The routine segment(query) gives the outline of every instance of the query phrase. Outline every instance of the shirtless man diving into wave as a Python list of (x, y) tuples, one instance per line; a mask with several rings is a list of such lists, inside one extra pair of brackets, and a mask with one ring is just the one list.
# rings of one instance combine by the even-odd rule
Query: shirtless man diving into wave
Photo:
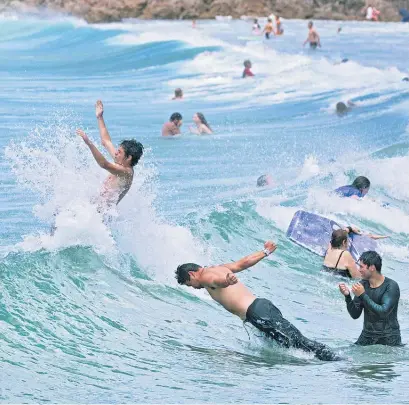
[(292, 347), (314, 353), (318, 359), (328, 361), (340, 360), (340, 357), (325, 345), (306, 338), (298, 329), (282, 316), (281, 312), (271, 301), (261, 298), (256, 298), (244, 284), (240, 282), (235, 274), (251, 267), (274, 252), (277, 247), (275, 243), (268, 241), (264, 243), (264, 250), (258, 251), (235, 262), (211, 267), (205, 267), (192, 263), (181, 264), (175, 272), (178, 283), (197, 289), (205, 288), (213, 299), (220, 304), (228, 311), (239, 317), (245, 322), (249, 322), (267, 336), (275, 341), (281, 346), (288, 348)]
[(108, 161), (91, 141), (83, 130), (78, 129), (77, 134), (82, 137), (85, 143), (89, 148), (94, 158), (100, 167), (108, 171), (110, 174), (104, 182), (100, 196), (98, 207), (99, 211), (117, 204), (122, 200), (129, 190), (132, 184), (134, 172), (133, 168), (139, 161), (143, 153), (143, 145), (135, 140), (123, 140), (117, 150), (113, 144), (103, 118), (104, 108), (102, 102), (98, 100), (96, 104), (96, 115), (102, 144), (114, 160), (114, 164)]

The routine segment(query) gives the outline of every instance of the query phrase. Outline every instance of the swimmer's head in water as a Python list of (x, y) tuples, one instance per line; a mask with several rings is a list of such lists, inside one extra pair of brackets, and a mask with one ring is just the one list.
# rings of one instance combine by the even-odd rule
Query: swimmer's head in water
[(402, 80), (402, 81), (407, 82), (409, 82), (409, 77), (404, 77)]
[(352, 184), (352, 186), (361, 191), (362, 195), (363, 196), (364, 196), (368, 193), (370, 186), (370, 181), (367, 177), (363, 176), (358, 176), (354, 181)]
[(311, 20), (308, 24), (308, 28), (312, 29), (311, 28), (313, 27), (313, 23)]
[(131, 140), (123, 140), (120, 145), (115, 155), (115, 159), (116, 163), (123, 164), (127, 160), (131, 166), (135, 166), (139, 161), (143, 154), (144, 148), (142, 144), (133, 139)]
[(251, 68), (252, 66), (252, 64), (250, 60), (245, 60), (244, 63), (243, 63), (246, 68)]
[(182, 98), (183, 96), (183, 92), (181, 88), (177, 88), (176, 90), (175, 88), (175, 98)]
[(267, 174), (260, 176), (257, 180), (257, 187), (264, 187), (269, 186), (273, 184), (273, 181), (271, 176)]
[(341, 63), (346, 63), (350, 60), (347, 58), (345, 58), (341, 60)]
[(198, 265), (193, 263), (186, 263), (178, 266), (175, 272), (175, 278), (179, 284), (184, 285), (190, 286), (197, 289), (202, 288), (200, 284), (196, 278), (196, 272), (202, 267)]
[(270, 23), (273, 21), (271, 20), (273, 19), (269, 18), (266, 20)]
[(331, 247), (335, 249), (345, 248), (347, 247), (348, 239), (348, 234), (345, 230), (341, 229), (340, 229), (333, 231), (330, 243), (331, 243)]
[(343, 102), (338, 102), (336, 105), (336, 110), (337, 114), (342, 115), (347, 113), (348, 112), (348, 108), (346, 104)]
[(177, 113), (173, 113), (170, 118), (170, 122), (173, 122), (175, 125), (180, 126), (182, 122), (182, 118), (183, 119), (181, 114), (176, 112)]
[(382, 259), (378, 253), (374, 251), (366, 251), (360, 256), (359, 263), (359, 269), (362, 279), (367, 280), (371, 278), (375, 271), (381, 274), (382, 264)]
[(258, 19), (254, 19), (254, 24), (258, 24)]
[(211, 129), (209, 124), (203, 114), (204, 113), (198, 112), (193, 115), (193, 121), (197, 124), (202, 124), (206, 125), (209, 129)]

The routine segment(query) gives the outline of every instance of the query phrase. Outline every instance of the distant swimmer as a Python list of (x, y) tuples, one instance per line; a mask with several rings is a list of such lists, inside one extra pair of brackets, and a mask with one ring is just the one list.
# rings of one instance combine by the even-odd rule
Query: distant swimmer
[(308, 42), (310, 43), (310, 47), (311, 49), (315, 49), (318, 47), (316, 46), (321, 47), (320, 37), (319, 35), (313, 26), (313, 22), (311, 20), (308, 24), (308, 28), (309, 30), (307, 39), (304, 41), (303, 46)]
[(368, 192), (370, 188), (370, 182), (368, 178), (364, 176), (358, 176), (351, 185), (347, 185), (337, 188), (334, 192), (341, 197), (347, 197), (357, 199), (363, 198)]
[(96, 106), (96, 115), (102, 144), (114, 160), (114, 163), (109, 162), (94, 145), (89, 139), (85, 132), (79, 129), (77, 130), (77, 134), (82, 137), (85, 143), (89, 148), (94, 158), (100, 167), (108, 171), (110, 174), (103, 184), (103, 188), (100, 195), (102, 199), (102, 204), (106, 207), (119, 203), (128, 192), (132, 184), (134, 172), (133, 168), (139, 161), (143, 154), (144, 149), (142, 144), (134, 140), (125, 140), (121, 142), (118, 149), (115, 148), (105, 124), (103, 117), (104, 109), (101, 101), (97, 101)]
[[(323, 264), (322, 270), (338, 276), (350, 278), (360, 278), (359, 269), (354, 259), (348, 249), (348, 235), (355, 234), (361, 235), (360, 229), (349, 226), (344, 229), (338, 229), (333, 231), (329, 247), (326, 252)], [(387, 238), (387, 236), (368, 234), (366, 236), (376, 240), (379, 239)]]
[(194, 18), (192, 21), (192, 28), (196, 28), (196, 21)]
[(242, 78), (251, 77), (255, 76), (254, 75), (251, 70), (252, 66), (252, 64), (250, 60), (245, 60), (244, 63), (243, 62), (245, 68), (242, 75)]
[(272, 176), (268, 174), (264, 174), (257, 179), (257, 184), (256, 182), (257, 187), (267, 187), (273, 185), (273, 181)]
[(352, 300), (349, 288), (343, 283), (339, 284), (340, 292), (344, 295), (348, 312), (353, 319), (358, 319), (364, 311), (364, 323), (362, 332), (355, 344), (365, 346), (378, 344), (392, 346), (402, 346), (400, 328), (397, 316), (400, 296), (400, 292), (399, 285), (393, 280), (381, 274), (382, 263), (382, 259), (378, 253), (374, 251), (367, 251), (362, 254), (359, 261), (360, 273), (362, 280), (352, 286), (352, 292), (355, 294)]
[(283, 35), (284, 33), (284, 28), (283, 30), (281, 20), (279, 16), (277, 16), (275, 17), (276, 29), (275, 34), (278, 35)]
[(318, 359), (328, 361), (340, 360), (339, 356), (325, 345), (308, 339), (302, 335), (298, 329), (283, 317), (279, 309), (272, 304), (270, 300), (257, 298), (239, 281), (235, 274), (251, 267), (275, 251), (277, 247), (275, 243), (268, 241), (264, 243), (264, 250), (256, 252), (236, 262), (209, 267), (205, 267), (192, 263), (181, 264), (176, 271), (176, 278), (179, 284), (199, 289), (205, 288), (212, 298), (230, 312), (239, 317), (245, 322), (249, 322), (259, 330), (283, 347), (288, 348), (295, 348), (314, 353)]
[(402, 80), (402, 81), (407, 82), (409, 82), (409, 77), (404, 77)]
[(171, 115), (170, 120), (163, 125), (162, 130), (162, 136), (172, 136), (180, 134), (180, 127), (182, 126), (183, 120), (182, 116), (180, 113), (176, 112)]
[(342, 27), (338, 27), (337, 33), (339, 33), (337, 34), (341, 33), (342, 29)]
[(192, 126), (189, 127), (190, 132), (198, 135), (203, 134), (211, 134), (213, 133), (211, 128), (209, 124), (203, 114), (199, 112), (198, 112), (193, 115), (193, 120), (196, 126), (196, 128)]
[(270, 39), (270, 35), (273, 34), (274, 34), (274, 29), (273, 25), (272, 20), (273, 19), (269, 18), (267, 19), (267, 23), (263, 31), (265, 33), (265, 37), (266, 39)]
[(178, 89), (175, 89), (174, 94), (174, 98), (173, 96), (172, 100), (178, 100), (183, 99), (183, 90), (180, 88), (176, 88)]
[(336, 112), (338, 116), (343, 116), (350, 112), (352, 108), (356, 106), (356, 104), (350, 101), (347, 101), (346, 105), (344, 102), (338, 102), (336, 105)]
[(346, 63), (350, 60), (347, 58), (342, 59), (341, 61), (333, 63), (335, 64), (333, 65), (339, 65), (345, 63)]
[(261, 27), (258, 21), (258, 19), (254, 19), (252, 29), (253, 34), (259, 35), (261, 30)]

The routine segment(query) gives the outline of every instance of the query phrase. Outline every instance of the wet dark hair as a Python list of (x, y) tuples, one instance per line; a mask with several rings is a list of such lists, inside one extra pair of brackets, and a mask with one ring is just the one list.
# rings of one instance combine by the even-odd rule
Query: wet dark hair
[(256, 17), (254, 20), (254, 23), (258, 23), (258, 19)]
[(343, 114), (347, 112), (348, 110), (348, 109), (347, 105), (343, 102), (338, 102), (336, 105), (336, 112), (339, 114)]
[(369, 267), (369, 266), (374, 265), (377, 271), (377, 272), (381, 273), (382, 263), (382, 259), (380, 255), (375, 251), (367, 251), (363, 253), (362, 253), (359, 260), (363, 262), (363, 264), (364, 264)]
[(130, 156), (132, 156), (131, 163), (132, 166), (135, 166), (139, 161), (143, 154), (144, 148), (142, 144), (133, 139), (131, 140), (123, 140), (120, 145), (124, 150), (125, 156), (126, 158)]
[(247, 59), (247, 60), (244, 61), (243, 64), (246, 68), (250, 63), (251, 66), (251, 61)]
[(314, 26), (313, 25), (313, 21), (309, 21), (308, 25)]
[(263, 187), (268, 185), (268, 180), (267, 175), (261, 175), (257, 180), (257, 187)]
[(209, 124), (203, 114), (199, 112), (196, 113), (196, 114), (201, 122), (203, 124), (209, 128), (210, 131), (211, 129), (211, 128)]
[(175, 273), (175, 277), (178, 283), (182, 285), (186, 284), (186, 282), (190, 280), (190, 277), (189, 272), (191, 271), (196, 272), (202, 267), (198, 265), (193, 263), (184, 263), (186, 264), (179, 265), (176, 270)]
[(268, 22), (272, 22), (272, 19), (270, 18), (267, 19)]
[(341, 229), (337, 229), (339, 230), (334, 230), (332, 234), (330, 243), (332, 248), (338, 248), (342, 247), (343, 243), (347, 240), (348, 236), (348, 234), (345, 230)]
[(358, 176), (351, 185), (359, 190), (365, 189), (370, 187), (370, 182), (368, 178), (364, 176)]
[(183, 92), (181, 88), (177, 88), (176, 90), (175, 88), (175, 97), (181, 97), (183, 96)]
[(182, 115), (180, 113), (176, 112), (171, 115), (170, 120), (171, 122), (175, 121), (179, 121), (182, 120)]

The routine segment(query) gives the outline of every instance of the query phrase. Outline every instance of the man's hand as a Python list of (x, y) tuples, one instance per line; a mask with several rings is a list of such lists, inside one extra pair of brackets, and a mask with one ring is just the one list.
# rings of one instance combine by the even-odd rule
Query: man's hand
[(88, 146), (90, 143), (90, 141), (87, 135), (83, 130), (79, 129), (77, 129), (76, 132), (76, 134), (80, 136), (84, 141)]
[(355, 283), (352, 287), (352, 291), (354, 294), (354, 295), (359, 297), (360, 296), (366, 291), (361, 283)]
[(238, 278), (232, 273), (227, 273), (226, 278), (226, 287), (229, 286), (236, 284), (238, 282)]
[(268, 250), (271, 254), (272, 253), (277, 249), (277, 246), (274, 242), (270, 241), (266, 241), (264, 245), (264, 248)]
[(340, 283), (339, 285), (339, 289), (341, 293), (345, 296), (351, 295), (350, 294), (350, 293), (349, 289), (345, 283)]
[(104, 110), (102, 101), (100, 100), (99, 99), (96, 103), (96, 117), (97, 119), (102, 117), (103, 115)]

